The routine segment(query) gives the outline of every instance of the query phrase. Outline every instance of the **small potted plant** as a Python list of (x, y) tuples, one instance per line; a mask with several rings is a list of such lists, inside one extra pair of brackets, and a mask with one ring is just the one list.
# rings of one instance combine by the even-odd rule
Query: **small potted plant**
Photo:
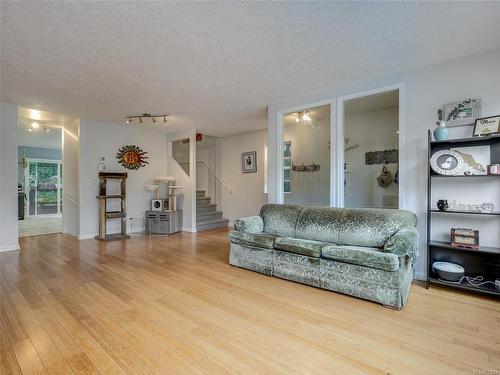
[(447, 140), (448, 138), (448, 130), (446, 127), (446, 121), (444, 120), (444, 116), (443, 109), (438, 109), (437, 113), (438, 121), (435, 123), (439, 126), (433, 132), (435, 140), (438, 141)]

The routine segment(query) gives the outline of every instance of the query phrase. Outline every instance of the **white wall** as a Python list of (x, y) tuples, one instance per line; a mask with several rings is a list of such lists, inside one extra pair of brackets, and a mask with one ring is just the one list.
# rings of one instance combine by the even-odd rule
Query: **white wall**
[[(345, 192), (345, 207), (375, 207), (398, 208), (398, 184), (392, 183), (386, 187), (379, 187), (377, 180), (384, 164), (378, 164), (366, 165), (365, 160), (365, 153), (375, 151), (382, 151), (392, 149), (398, 149), (398, 108), (389, 108), (346, 114), (345, 119), (345, 138), (349, 139), (348, 147), (355, 144), (360, 146), (345, 152), (345, 162), (347, 166)], [(389, 163), (385, 165), (394, 178), (398, 169), (398, 163)]]
[[(196, 147), (192, 145), (196, 144), (196, 129), (188, 130), (169, 134), (167, 161), (167, 165), (168, 175), (176, 177), (176, 185), (182, 186), (178, 200), (178, 208), (182, 210), (182, 231), (196, 232), (196, 175), (197, 171), (196, 160)], [(172, 143), (176, 140), (184, 139), (189, 137), (189, 176), (173, 157)]]
[(330, 119), (328, 113), (328, 117), (314, 121), (314, 127), (294, 122), (284, 125), (283, 140), (291, 142), (291, 154), (293, 165), (311, 165), (313, 162), (320, 165), (320, 170), (316, 171), (291, 171), (291, 194), (284, 195), (284, 203), (289, 204), (298, 204), (312, 206), (330, 206), (330, 150), (329, 146), (330, 134)]
[(17, 106), (6, 103), (0, 103), (0, 251), (6, 251), (19, 249), (18, 241), (17, 198), (17, 140), (16, 136), (17, 128)]
[[(291, 108), (307, 105), (311, 106), (318, 102), (334, 100), (338, 97), (379, 87), (404, 83), (406, 95), (402, 104), (405, 109), (400, 139), (401, 154), (407, 169), (400, 172), (400, 180), (406, 188), (403, 192), (402, 207), (417, 213), (420, 238), (420, 256), (417, 266), (417, 277), (424, 278), (426, 271), (426, 198), (427, 176), (427, 129), (435, 129), (436, 109), (444, 104), (470, 98), (482, 98), (482, 114), (486, 116), (500, 114), (500, 76), (499, 72), (500, 62), (500, 48), (490, 52), (462, 58), (364, 82), (354, 83), (350, 85), (270, 105), (268, 109), (269, 147), (269, 202), (278, 202), (278, 172), (276, 158), (279, 146), (278, 111), (286, 111)], [(482, 227), (480, 222), (468, 225), (481, 228), (481, 241), (482, 245), (500, 246), (500, 231), (498, 231), (498, 222), (490, 221), (489, 232)], [(472, 127), (463, 127), (450, 130), (451, 137), (472, 136)], [(449, 230), (449, 225), (435, 226), (433, 238), (444, 238)], [(488, 196), (498, 197), (500, 188), (498, 183), (488, 186)], [(471, 196), (469, 191), (459, 198), (466, 200)], [(447, 188), (455, 190), (452, 184)]]
[(211, 168), (217, 171), (218, 167), (217, 162), (217, 138), (205, 135), (202, 135), (202, 141), (196, 142), (197, 167), (196, 186), (197, 190), (203, 190), (206, 192), (206, 196), (211, 198), (212, 203), (217, 203), (218, 199), (217, 195), (219, 190), (219, 184), (212, 172), (210, 172), (206, 165), (200, 161), (207, 163)]
[[(167, 168), (167, 134), (151, 129), (147, 129), (139, 127), (126, 127), (122, 125), (105, 123), (84, 119), (80, 119), (80, 238), (93, 238), (98, 232), (98, 202), (96, 198), (98, 194), (98, 165), (101, 155), (106, 158), (107, 171), (128, 172), (127, 187), (127, 198), (126, 202), (128, 230), (132, 232), (143, 230), (145, 210), (150, 208), (150, 201), (154, 194), (145, 190), (145, 185), (153, 183), (154, 176), (166, 176)], [(149, 154), (149, 165), (137, 170), (127, 170), (119, 164), (116, 158), (116, 154), (119, 148), (128, 144), (137, 145)], [(119, 232), (119, 220), (109, 223), (108, 227), (109, 233)]]
[(62, 133), (62, 164), (63, 172), (62, 176), (63, 196), (63, 215), (62, 219), (63, 225), (63, 232), (78, 237), (80, 234), (80, 215), (79, 211), (80, 189), (80, 180), (79, 175), (80, 171), (79, 160), (80, 138), (80, 121), (76, 120), (65, 126)]
[[(267, 203), (267, 196), (264, 192), (265, 175), (264, 158), (264, 152), (267, 139), (267, 130), (251, 132), (225, 137), (218, 139), (220, 146), (220, 173), (222, 177), (231, 188), (232, 194), (221, 186), (221, 202), (220, 207), (223, 212), (225, 217), (229, 219), (231, 224), (237, 218), (259, 214), (261, 206)], [(241, 154), (250, 151), (257, 151), (257, 173), (242, 173)]]

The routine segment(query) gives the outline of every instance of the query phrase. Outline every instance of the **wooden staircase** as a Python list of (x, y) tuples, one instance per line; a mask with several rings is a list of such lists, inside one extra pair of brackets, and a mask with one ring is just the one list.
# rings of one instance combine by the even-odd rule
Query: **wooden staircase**
[(223, 217), (223, 212), (217, 210), (217, 205), (212, 203), (210, 197), (206, 197), (205, 191), (201, 190), (197, 190), (196, 195), (196, 203), (197, 227), (197, 231), (203, 231), (220, 228), (227, 228), (229, 220)]

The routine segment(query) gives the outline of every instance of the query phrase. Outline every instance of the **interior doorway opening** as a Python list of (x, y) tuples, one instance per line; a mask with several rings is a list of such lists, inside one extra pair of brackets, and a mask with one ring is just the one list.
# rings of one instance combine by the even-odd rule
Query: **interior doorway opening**
[(35, 110), (24, 107), (18, 107), (17, 125), (18, 161), (18, 221), (19, 237), (59, 233), (63, 231), (64, 198), (63, 193), (63, 141), (65, 124), (72, 122), (78, 119), (58, 114)]
[(329, 103), (324, 105), (315, 106), (287, 113), (283, 117), (283, 128), (282, 151), (281, 155), (282, 161), (283, 200), (284, 204), (294, 204), (310, 206), (330, 206), (330, 188), (331, 144), (330, 140), (331, 124), (331, 107)]
[(343, 101), (344, 160), (343, 198), (345, 207), (354, 208), (366, 207), (371, 208), (399, 208), (399, 89), (392, 90), (353, 98)]

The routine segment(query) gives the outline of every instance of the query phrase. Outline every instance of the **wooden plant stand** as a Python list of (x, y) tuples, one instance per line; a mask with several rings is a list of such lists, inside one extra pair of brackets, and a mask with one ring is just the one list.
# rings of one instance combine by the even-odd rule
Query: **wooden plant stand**
[[(126, 195), (126, 185), (127, 173), (103, 172), (99, 172), (99, 195), (96, 197), (99, 201), (99, 235), (94, 238), (105, 241), (123, 239), (127, 239), (131, 237), (126, 232), (126, 207), (125, 203)], [(107, 234), (106, 229), (107, 220), (111, 220), (114, 219), (121, 219), (121, 233)], [(120, 180), (120, 194), (107, 194), (107, 180), (109, 179)], [(120, 199), (120, 211), (107, 211), (107, 201), (110, 199)]]

